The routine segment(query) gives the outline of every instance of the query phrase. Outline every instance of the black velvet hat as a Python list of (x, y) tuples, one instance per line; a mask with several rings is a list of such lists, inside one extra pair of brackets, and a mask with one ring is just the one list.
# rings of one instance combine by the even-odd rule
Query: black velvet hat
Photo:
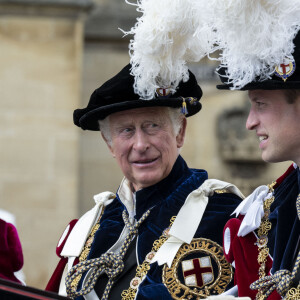
[[(289, 61), (287, 64), (286, 62), (277, 66), (275, 71), (271, 78), (263, 81), (256, 80), (247, 84), (238, 90), (252, 90), (261, 89), (268, 90), (291, 89), (300, 89), (300, 30), (294, 39), (294, 44), (295, 46), (293, 54), (294, 61)], [(219, 76), (223, 84), (221, 85), (217, 85), (217, 88), (221, 90), (228, 90), (232, 88), (232, 84), (226, 83), (228, 79), (226, 75), (227, 70), (224, 66), (218, 70)]]
[(186, 82), (181, 82), (177, 88), (175, 94), (167, 93), (166, 89), (162, 90), (158, 90), (154, 99), (146, 100), (142, 100), (134, 91), (134, 78), (130, 73), (131, 64), (127, 64), (120, 72), (94, 91), (91, 96), (87, 107), (82, 109), (76, 109), (73, 116), (74, 120), (74, 124), (85, 130), (99, 131), (99, 127), (98, 120), (101, 120), (113, 113), (126, 110), (145, 107), (164, 106), (178, 108), (183, 107), (186, 118), (199, 112), (202, 106), (199, 101), (202, 96), (202, 91), (200, 87), (197, 83), (196, 79), (193, 73), (189, 71), (189, 80)]

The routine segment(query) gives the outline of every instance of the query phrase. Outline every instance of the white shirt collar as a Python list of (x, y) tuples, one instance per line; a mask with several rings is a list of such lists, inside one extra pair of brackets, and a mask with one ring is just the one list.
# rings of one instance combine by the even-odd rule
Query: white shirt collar
[(125, 206), (128, 212), (130, 221), (132, 222), (134, 218), (136, 211), (136, 197), (135, 192), (132, 192), (131, 185), (131, 184), (128, 179), (124, 177), (122, 181), (118, 190), (118, 195), (121, 201)]

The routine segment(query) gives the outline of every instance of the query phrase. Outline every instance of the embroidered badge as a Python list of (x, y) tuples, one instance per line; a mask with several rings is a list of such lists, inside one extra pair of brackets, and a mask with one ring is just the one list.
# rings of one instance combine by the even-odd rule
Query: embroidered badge
[(190, 260), (185, 260), (181, 262), (182, 266), (182, 269), (185, 285), (189, 286), (193, 286), (201, 288), (205, 285), (209, 284), (209, 283), (213, 282), (214, 278), (213, 268), (212, 265), (211, 261), (210, 256), (204, 256), (206, 257), (197, 258)]
[(215, 242), (208, 239), (200, 238), (196, 238), (189, 244), (183, 244), (178, 251), (170, 268), (166, 265), (164, 265), (163, 272), (163, 282), (167, 288), (173, 299), (198, 299), (203, 299), (211, 295), (217, 295), (223, 292), (232, 279), (233, 274), (231, 266), (226, 260), (223, 253), (223, 248)]
[(282, 78), (285, 82), (287, 79), (287, 78), (291, 76), (294, 72), (296, 68), (296, 64), (294, 60), (286, 59), (285, 60), (282, 64), (281, 64), (275, 67), (275, 74), (276, 76)]
[(169, 93), (170, 95), (171, 89), (168, 87), (162, 87), (157, 89), (156, 90), (156, 94), (161, 97), (168, 97)]

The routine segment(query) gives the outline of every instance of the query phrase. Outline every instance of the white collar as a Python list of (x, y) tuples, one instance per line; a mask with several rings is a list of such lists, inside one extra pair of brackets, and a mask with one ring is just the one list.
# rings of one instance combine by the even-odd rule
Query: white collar
[(120, 185), (117, 193), (118, 193), (119, 198), (121, 201), (125, 206), (127, 210), (129, 215), (129, 219), (131, 222), (131, 224), (133, 219), (134, 219), (136, 207), (136, 198), (135, 193), (133, 193), (131, 188), (131, 184), (128, 179), (124, 177)]

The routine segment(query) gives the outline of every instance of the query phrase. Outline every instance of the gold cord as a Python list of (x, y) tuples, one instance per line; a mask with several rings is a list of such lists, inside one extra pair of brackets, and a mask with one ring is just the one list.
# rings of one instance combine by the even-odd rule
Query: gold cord
[(152, 249), (146, 256), (146, 257), (142, 264), (137, 267), (135, 277), (131, 280), (129, 288), (121, 293), (122, 300), (134, 300), (136, 295), (139, 284), (141, 283), (147, 274), (150, 268), (150, 264), (152, 259), (155, 255), (156, 253), (159, 249), (169, 237), (168, 232), (176, 217), (177, 216), (173, 216), (170, 221), (170, 225), (162, 234), (158, 239), (154, 241)]

